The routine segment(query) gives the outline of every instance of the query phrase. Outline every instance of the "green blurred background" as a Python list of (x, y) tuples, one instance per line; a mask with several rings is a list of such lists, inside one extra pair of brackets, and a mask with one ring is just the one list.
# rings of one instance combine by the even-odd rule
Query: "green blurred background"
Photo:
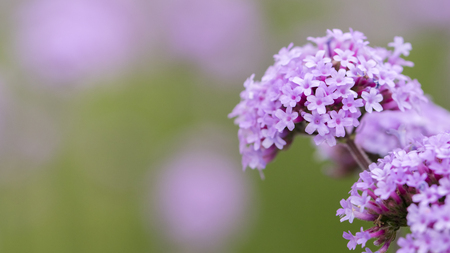
[[(364, 33), (372, 46), (386, 46), (396, 36), (401, 36), (414, 47), (407, 59), (415, 63), (415, 67), (405, 69), (406, 74), (419, 80), (425, 92), (431, 95), (437, 104), (449, 109), (450, 53), (450, 18), (435, 19), (424, 15), (425, 11), (417, 8), (417, 1), (317, 1), (269, 0), (250, 2), (257, 16), (259, 32), (248, 48), (259, 48), (245, 59), (250, 65), (243, 71), (233, 70), (232, 74), (215, 74), (196, 59), (177, 55), (164, 38), (168, 29), (163, 25), (165, 11), (181, 4), (189, 6), (191, 0), (145, 2), (143, 27), (148, 41), (126, 70), (111, 75), (102, 73), (92, 78), (48, 85), (49, 81), (23, 67), (15, 52), (17, 28), (15, 14), (27, 1), (3, 1), (0, 18), (1, 42), (0, 68), (2, 87), (0, 157), (0, 252), (184, 252), (180, 248), (173, 247), (156, 220), (161, 219), (155, 214), (158, 177), (167, 162), (172, 160), (193, 138), (231, 161), (244, 179), (248, 193), (245, 222), (234, 228), (226, 242), (227, 246), (210, 250), (216, 252), (347, 252), (346, 240), (341, 237), (344, 230), (358, 231), (363, 222), (341, 223), (335, 215), (340, 199), (347, 197), (350, 187), (356, 178), (334, 179), (324, 175), (321, 164), (316, 158), (310, 139), (298, 137), (288, 151), (283, 151), (265, 170), (265, 180), (261, 180), (257, 171), (240, 172), (237, 133), (238, 129), (227, 116), (238, 102), (243, 81), (254, 72), (258, 80), (273, 62), (272, 56), (292, 41), (296, 45), (304, 45), (308, 36), (324, 36), (327, 29), (337, 28), (347, 31), (351, 27)], [(241, 44), (241, 36), (225, 42), (225, 48), (234, 50), (232, 44)], [(450, 7), (447, 3), (437, 1), (437, 10)]]

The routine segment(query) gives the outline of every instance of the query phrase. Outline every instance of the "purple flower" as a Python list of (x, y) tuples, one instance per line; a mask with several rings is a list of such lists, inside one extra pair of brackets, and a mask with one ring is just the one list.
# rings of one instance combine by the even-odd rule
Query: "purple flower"
[(388, 69), (381, 69), (379, 74), (378, 77), (379, 77), (378, 80), (379, 85), (382, 85), (387, 84), (389, 87), (394, 88), (395, 86), (394, 80), (396, 79), (397, 74), (395, 71)]
[(318, 80), (313, 80), (314, 76), (313, 74), (309, 73), (307, 73), (303, 79), (299, 77), (292, 78), (294, 79), (291, 81), (297, 84), (304, 89), (303, 90), (304, 94), (307, 96), (311, 95), (313, 86), (314, 87), (318, 87), (320, 83), (320, 81)]
[(326, 37), (307, 37), (307, 40), (312, 42), (316, 44), (318, 49), (321, 50), (323, 50), (326, 45), (328, 41), (328, 38)]
[(282, 65), (286, 65), (294, 58), (296, 58), (301, 55), (299, 54), (302, 52), (291, 50), (293, 46), (293, 43), (290, 43), (288, 47), (280, 49), (279, 53), (275, 55), (274, 56), (275, 61), (279, 64)]
[(358, 68), (362, 71), (366, 73), (366, 74), (369, 78), (373, 78), (373, 74), (378, 74), (380, 69), (376, 68), (376, 64), (377, 65), (375, 61), (371, 59), (372, 60), (366, 61), (367, 60), (363, 57), (365, 56), (358, 56), (358, 61), (359, 59), (360, 63), (358, 66)]
[(242, 155), (242, 165), (245, 170), (246, 167), (255, 168), (261, 170), (266, 167), (266, 162), (264, 158), (264, 153), (262, 149), (254, 150), (256, 149), (252, 148), (245, 146), (239, 150)]
[(352, 38), (352, 35), (349, 33), (344, 33), (339, 29), (333, 29), (332, 31), (328, 29), (327, 32), (328, 35), (332, 37), (339, 42), (343, 42)]
[(369, 232), (363, 230), (362, 226), (361, 228), (361, 232), (357, 232), (355, 235), (355, 238), (358, 245), (361, 244), (361, 247), (365, 247), (365, 243), (372, 238)]
[[(254, 1), (201, 0), (153, 0), (145, 1), (150, 3), (156, 17), (153, 21), (162, 32), (160, 36), (168, 49), (170, 54), (177, 57), (177, 60), (186, 60), (196, 65), (207, 74), (219, 78), (232, 78), (251, 70), (260, 57), (265, 44), (261, 40), (264, 36), (264, 28), (258, 2)], [(280, 50), (277, 59), (278, 64), (291, 60), (295, 53)]]
[(420, 0), (402, 0), (397, 2), (394, 6), (395, 10), (399, 15), (402, 19), (411, 24), (413, 29), (422, 28), (422, 32), (427, 27), (435, 27), (439, 29), (449, 29), (448, 25), (450, 21), (450, 18), (448, 14), (448, 10), (450, 7), (450, 3), (446, 0), (438, 0), (427, 2)]
[(450, 113), (444, 109), (430, 102), (422, 104), (419, 108), (419, 112), (413, 110), (404, 112), (398, 111), (390, 111), (384, 110), (379, 113), (366, 114), (363, 118), (362, 125), (358, 130), (355, 142), (360, 145), (365, 151), (383, 156), (387, 155), (389, 151), (399, 148), (403, 148), (415, 139), (433, 135), (447, 131), (450, 131)]
[(363, 190), (367, 190), (372, 188), (376, 185), (374, 185), (374, 180), (371, 175), (366, 169), (365, 171), (361, 172), (360, 175), (361, 182), (356, 183), (357, 188)]
[(357, 242), (356, 243), (357, 238), (354, 237), (350, 231), (348, 233), (344, 232), (343, 235), (343, 237), (348, 240), (350, 241), (348, 242), (347, 246), (350, 250), (354, 250), (356, 248)]
[(340, 97), (344, 98), (344, 99), (349, 97), (349, 96), (353, 97), (353, 98), (358, 96), (358, 94), (350, 88), (354, 87), (353, 86), (353, 84), (346, 84), (348, 85), (337, 86), (335, 92), (332, 94), (334, 99), (340, 98)]
[(418, 172), (414, 172), (411, 174), (407, 175), (406, 184), (409, 186), (414, 187), (418, 187), (421, 183), (425, 182), (426, 177), (427, 179), (427, 174), (421, 174)]
[(410, 55), (409, 54), (409, 52), (412, 48), (412, 47), (410, 43), (404, 43), (404, 41), (403, 37), (396, 36), (395, 38), (394, 36), (394, 42), (387, 43), (389, 47), (394, 47), (394, 55), (398, 56), (402, 54), (406, 56)]
[(327, 57), (324, 58), (325, 52), (324, 50), (320, 50), (319, 52), (318, 50), (314, 57), (311, 55), (306, 57), (306, 59), (304, 59), (305, 65), (306, 67), (311, 68), (316, 66), (320, 63), (327, 63), (331, 62), (331, 59)]
[(407, 220), (408, 220), (408, 224), (410, 227), (411, 231), (416, 232), (422, 233), (427, 230), (428, 225), (432, 220), (431, 214), (431, 210), (428, 206), (422, 205), (418, 206), (414, 204), (412, 204), (407, 208), (408, 213)]
[(435, 185), (430, 186), (432, 187), (428, 187), (423, 191), (422, 191), (418, 194), (414, 195), (412, 199), (414, 202), (418, 202), (422, 205), (428, 205), (428, 204), (436, 202), (439, 198), (440, 196), (437, 191), (437, 186)]
[(398, 185), (402, 185), (406, 184), (406, 176), (405, 172), (406, 170), (399, 169), (399, 170), (394, 173), (393, 172), (393, 176), (394, 182)]
[(312, 114), (307, 114), (309, 113), (304, 114), (303, 117), (306, 121), (310, 122), (307, 126), (305, 130), (306, 133), (311, 134), (315, 131), (317, 130), (319, 134), (323, 136), (329, 132), (329, 131), (328, 127), (324, 124), (331, 120), (329, 115), (327, 114), (322, 114), (322, 115), (315, 111), (312, 111)]
[(448, 234), (444, 233), (439, 233), (433, 230), (429, 231), (431, 240), (429, 249), (430, 249), (436, 252), (447, 252), (450, 247), (450, 237)]
[(352, 204), (357, 206), (360, 208), (360, 212), (363, 212), (365, 207), (369, 202), (371, 199), (370, 195), (369, 197), (367, 191), (364, 191), (362, 195), (363, 196), (352, 196), (351, 201)]
[(273, 145), (275, 145), (278, 149), (282, 149), (286, 144), (286, 141), (282, 139), (280, 135), (276, 133), (275, 133), (273, 137), (270, 136), (267, 129), (263, 129), (261, 132), (264, 137), (264, 141), (262, 142), (262, 146), (267, 149)]
[[(439, 160), (437, 151), (442, 147), (450, 143), (450, 132), (430, 137), (425, 137), (406, 147), (402, 150), (396, 150), (390, 153), (386, 157), (379, 159), (377, 164), (372, 164), (369, 171), (360, 174), (360, 179), (353, 185), (350, 195), (351, 203), (340, 201), (343, 208), (338, 210), (338, 214), (343, 215), (351, 210), (355, 218), (368, 221), (373, 221), (374, 226), (366, 230), (361, 229), (354, 237), (346, 232), (346, 239), (350, 240), (352, 249), (358, 244), (364, 246), (368, 239), (375, 238), (375, 245), (382, 245), (379, 252), (386, 252), (394, 238), (399, 227), (409, 225), (411, 233), (397, 242), (401, 248), (398, 252), (447, 252), (450, 246), (450, 196), (447, 190), (450, 179), (450, 174), (437, 174), (435, 170), (429, 169), (433, 161)], [(449, 163), (443, 163), (442, 166), (450, 167)], [(398, 179), (406, 175), (406, 179)], [(376, 189), (370, 181), (377, 185)], [(354, 210), (359, 208), (359, 212)]]
[(191, 147), (189, 151), (173, 155), (156, 176), (156, 181), (151, 192), (155, 194), (152, 206), (157, 209), (153, 213), (155, 217), (157, 232), (174, 244), (181, 244), (187, 250), (194, 252), (215, 252), (235, 234), (243, 226), (242, 222), (246, 217), (249, 207), (250, 192), (249, 185), (240, 174), (235, 164), (227, 158), (209, 150), (198, 149), (193, 151)]
[(338, 48), (334, 50), (334, 51), (338, 54), (334, 56), (333, 59), (340, 62), (341, 66), (346, 67), (347, 67), (348, 63), (351, 62), (357, 62), (357, 58), (353, 56), (354, 54), (354, 52), (350, 50), (346, 50), (344, 51)]
[(450, 165), (450, 159), (446, 158), (444, 159), (438, 155), (437, 157), (443, 160), (439, 161), (432, 161), (430, 165), (429, 164), (429, 168), (433, 170), (435, 174), (441, 175), (445, 175), (450, 174), (450, 168), (449, 163)]
[[(445, 231), (449, 232), (450, 230), (450, 205), (446, 204), (445, 205), (438, 208), (437, 209), (437, 213), (434, 214), (437, 215), (436, 219), (436, 223), (434, 225), (434, 229), (436, 229), (438, 231)], [(449, 233), (446, 234), (449, 235)], [(448, 202), (450, 201), (445, 201)]]
[(316, 145), (320, 145), (325, 142), (331, 147), (336, 145), (336, 140), (335, 135), (336, 137), (336, 132), (334, 128), (331, 128), (327, 134), (321, 135), (320, 134), (315, 136), (314, 139), (313, 139)]
[(373, 88), (371, 88), (369, 93), (364, 91), (361, 96), (365, 101), (365, 108), (367, 112), (372, 113), (372, 108), (377, 111), (379, 112), (383, 110), (383, 109), (379, 102), (380, 102), (383, 100), (383, 96), (380, 94), (378, 94), (377, 90)]
[(301, 87), (296, 87), (293, 89), (289, 86), (287, 85), (282, 88), (283, 95), (280, 96), (280, 102), (286, 107), (295, 107), (295, 106), (300, 100), (303, 93), (303, 88)]
[(336, 111), (332, 111), (331, 110), (330, 115), (332, 119), (327, 122), (327, 125), (331, 128), (336, 128), (336, 137), (344, 137), (345, 135), (345, 131), (344, 127), (351, 126), (352, 126), (353, 122), (353, 119), (351, 118), (346, 117), (345, 111), (344, 110), (340, 110), (337, 114)]
[(397, 186), (393, 180), (389, 180), (387, 181), (379, 181), (377, 185), (378, 188), (373, 192), (381, 198), (379, 199), (383, 199), (384, 200), (389, 198), (392, 192), (393, 193), (395, 191)]
[(391, 95), (395, 102), (396, 101), (398, 106), (400, 110), (404, 111), (406, 109), (411, 109), (412, 105), (409, 100), (410, 92), (405, 89), (401, 88), (403, 89), (399, 89)]
[(351, 63), (350, 62), (347, 66), (347, 67), (349, 70), (347, 72), (347, 76), (352, 77), (360, 77), (364, 75), (363, 71), (355, 65)]
[(343, 106), (342, 108), (345, 110), (350, 111), (351, 113), (355, 113), (359, 110), (356, 108), (364, 106), (363, 101), (364, 100), (360, 99), (354, 100), (353, 96), (348, 96), (342, 100)]
[[(425, 144), (424, 145), (427, 149), (434, 150), (438, 153), (438, 155), (444, 151), (450, 148), (450, 143), (449, 145), (450, 137), (450, 136), (446, 135), (435, 135), (437, 136), (432, 136), (426, 140)], [(446, 157), (442, 157), (440, 158), (444, 158)]]
[(332, 69), (331, 74), (331, 78), (326, 79), (326, 84), (330, 85), (334, 85), (339, 86), (350, 84), (354, 84), (354, 82), (353, 78), (349, 77), (346, 77), (346, 71), (345, 69), (341, 69), (338, 71)]
[(353, 206), (349, 200), (342, 199), (340, 202), (342, 208), (338, 209), (336, 213), (336, 216), (340, 216), (341, 217), (340, 221), (343, 222), (341, 221), (349, 220), (350, 223), (352, 223), (355, 217), (353, 210)]
[(333, 104), (334, 100), (330, 97), (332, 96), (327, 95), (324, 89), (320, 87), (316, 89), (315, 95), (310, 96), (309, 95), (307, 99), (309, 103), (307, 107), (309, 111), (310, 110), (316, 110), (320, 114), (325, 114), (326, 110), (325, 106)]
[(439, 185), (437, 190), (440, 195), (443, 196), (448, 195), (450, 192), (450, 179), (446, 177), (444, 177), (439, 180)]
[(353, 127), (358, 127), (359, 125), (359, 120), (358, 120), (362, 114), (361, 111), (357, 110), (355, 113), (349, 112), (351, 111), (346, 111), (347, 116), (353, 118)]
[(71, 83), (91, 77), (118, 72), (124, 69), (137, 56), (138, 50), (143, 48), (144, 34), (144, 13), (142, 13), (137, 1), (124, 1), (80, 0), (76, 1), (54, 0), (43, 0), (39, 1), (28, 1), (19, 8), (16, 32), (16, 43), (19, 61), (34, 74), (48, 82), (59, 84)]
[(276, 111), (275, 116), (281, 120), (275, 125), (275, 128), (280, 132), (282, 132), (286, 127), (291, 131), (293, 130), (295, 126), (293, 122), (298, 116), (298, 112), (292, 112), (292, 108), (290, 107), (288, 107), (285, 112), (283, 110), (279, 109)]
[(399, 238), (398, 240), (398, 244), (400, 247), (400, 249), (396, 252), (399, 253), (413, 253), (417, 252), (417, 248), (414, 244), (414, 240), (412, 238), (411, 234), (407, 234), (406, 236), (406, 240), (405, 238)]
[[(379, 113), (366, 114), (363, 119), (361, 126), (357, 129), (355, 142), (362, 147), (364, 151), (380, 156), (384, 156), (397, 148), (404, 148), (416, 139), (436, 134), (441, 132), (450, 131), (450, 113), (444, 109), (430, 102), (419, 107), (419, 112), (413, 111), (408, 111), (404, 112), (398, 111), (383, 111)], [(410, 166), (417, 163), (420, 158), (412, 156), (418, 153), (407, 153), (403, 151), (402, 159), (395, 160), (404, 166)], [(328, 157), (336, 164), (337, 168), (344, 166), (353, 166), (353, 163), (346, 161), (344, 165), (338, 158)], [(440, 154), (444, 155), (444, 150), (449, 150), (445, 144), (440, 148), (435, 148)], [(404, 180), (411, 175), (406, 175), (398, 178)], [(444, 172), (447, 166), (439, 166), (443, 169), (440, 173)], [(358, 115), (353, 119), (357, 122)], [(438, 163), (432, 160), (431, 164)], [(437, 140), (436, 145), (441, 145)], [(344, 170), (350, 170), (353, 168), (343, 169)], [(345, 106), (345, 101), (343, 98), (343, 103)], [(430, 168), (434, 168), (433, 164)], [(318, 147), (322, 150), (324, 148)], [(443, 140), (443, 143), (447, 142)], [(431, 145), (426, 143), (425, 145)]]
[(391, 164), (385, 164), (381, 167), (383, 168), (377, 167), (375, 167), (375, 166), (371, 168), (371, 173), (373, 178), (379, 181), (381, 181), (387, 178), (391, 173), (391, 168), (392, 168)]
[(312, 74), (319, 77), (326, 77), (330, 75), (332, 70), (333, 70), (333, 66), (331, 62), (324, 63), (323, 61), (322, 61), (318, 63), (316, 67), (312, 70)]
[[(244, 147), (251, 147), (248, 152), (253, 158), (242, 158), (251, 161), (263, 160), (271, 161), (281, 146), (283, 149), (292, 142), (294, 135), (301, 133), (313, 134), (315, 143), (322, 143), (326, 141), (331, 146), (347, 137), (344, 128), (357, 134), (362, 115), (374, 111), (408, 109), (413, 105), (418, 107), (422, 101), (426, 101), (419, 83), (402, 74), (403, 66), (409, 65), (399, 59), (391, 59), (392, 51), (370, 48), (362, 33), (351, 30), (347, 33), (335, 29), (327, 32), (327, 36), (320, 38), (308, 38), (308, 40), (316, 42), (316, 47), (310, 44), (300, 47), (292, 45), (282, 49), (274, 56), (275, 64), (269, 67), (259, 82), (251, 78), (245, 82), (244, 90), (241, 94), (241, 100), (229, 116), (236, 117), (235, 122), (242, 130), (238, 136), (243, 156)], [(264, 167), (265, 163), (253, 161), (252, 165)], [(284, 140), (276, 139), (275, 132), (280, 133), (279, 137)], [(253, 156), (265, 154), (259, 160)], [(265, 136), (260, 133), (266, 128)]]

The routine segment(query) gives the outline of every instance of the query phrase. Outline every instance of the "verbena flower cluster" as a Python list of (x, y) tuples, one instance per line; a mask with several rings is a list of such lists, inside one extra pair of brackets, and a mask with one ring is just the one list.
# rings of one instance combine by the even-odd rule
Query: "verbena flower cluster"
[[(412, 110), (403, 112), (390, 110), (379, 113), (369, 114), (365, 115), (361, 122), (361, 125), (356, 132), (355, 139), (355, 143), (361, 147), (374, 161), (379, 158), (383, 157), (396, 148), (404, 148), (409, 145), (416, 139), (420, 139), (424, 136), (430, 136), (445, 132), (450, 131), (450, 114), (447, 110), (431, 102), (423, 103), (418, 107), (418, 111)], [(322, 160), (328, 160), (332, 163), (324, 171), (329, 175), (335, 177), (342, 177), (353, 173), (360, 169), (358, 165), (344, 144), (339, 144), (330, 148), (328, 145), (320, 145), (316, 148)]]
[(245, 89), (241, 94), (241, 101), (228, 117), (236, 117), (235, 123), (240, 127), (238, 134), (243, 167), (262, 169), (275, 157), (278, 151), (290, 144), (295, 133), (305, 133), (315, 136), (314, 141), (318, 144), (325, 142), (332, 146), (336, 144), (336, 138), (342, 138), (349, 135), (345, 131), (359, 125), (361, 116), (367, 112), (389, 110), (400, 110), (411, 109), (414, 105), (426, 100), (418, 82), (402, 74), (403, 66), (413, 66), (411, 62), (404, 60), (401, 55), (408, 56), (411, 49), (410, 43), (405, 43), (401, 37), (395, 37), (393, 42), (387, 44), (394, 49), (371, 48), (363, 33), (351, 30), (347, 34), (338, 29), (328, 30), (327, 36), (307, 39), (316, 45), (308, 44), (302, 47), (295, 47), (291, 43), (287, 48), (283, 48), (274, 56), (275, 64), (269, 67), (260, 81), (254, 81), (254, 74), (244, 82)]
[(349, 249), (355, 249), (358, 244), (364, 247), (368, 240), (375, 239), (374, 245), (384, 245), (378, 250), (385, 253), (391, 243), (395, 239), (397, 230), (403, 226), (409, 226), (411, 231), (405, 238), (400, 238), (398, 242), (400, 248), (397, 253), (418, 252), (450, 252), (450, 133), (442, 133), (416, 142), (405, 149), (396, 149), (385, 157), (370, 165), (369, 170), (360, 173), (360, 178), (352, 187), (349, 198), (341, 200), (341, 208), (336, 212), (341, 218), (341, 222), (347, 220), (351, 223), (355, 218), (373, 222), (374, 226), (366, 230), (362, 229), (354, 235), (350, 231), (342, 236), (349, 241), (347, 245)]

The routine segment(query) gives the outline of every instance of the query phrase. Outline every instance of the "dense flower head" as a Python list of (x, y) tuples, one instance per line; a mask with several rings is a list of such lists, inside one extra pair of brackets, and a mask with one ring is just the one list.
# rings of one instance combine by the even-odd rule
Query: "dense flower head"
[[(423, 103), (415, 110), (411, 110), (403, 112), (390, 110), (379, 113), (366, 114), (361, 121), (361, 125), (356, 132), (355, 141), (368, 155), (373, 161), (388, 154), (391, 151), (397, 148), (404, 148), (412, 143), (415, 139), (420, 139), (424, 136), (430, 136), (445, 132), (450, 130), (450, 112), (430, 101), (427, 103)], [(320, 145), (316, 148), (322, 160), (328, 160), (333, 164), (325, 170), (327, 174), (336, 177), (340, 177), (352, 174), (359, 169), (358, 165), (344, 144), (338, 144), (330, 148), (328, 145)]]
[(410, 109), (421, 101), (426, 101), (419, 83), (402, 74), (403, 66), (413, 66), (411, 62), (404, 60), (401, 55), (408, 55), (411, 48), (410, 43), (399, 43), (404, 40), (397, 36), (392, 44), (393, 51), (382, 48), (371, 48), (361, 32), (350, 30), (347, 34), (338, 29), (328, 30), (326, 37), (307, 38), (316, 45), (308, 44), (302, 47), (294, 47), (292, 43), (274, 56), (275, 64), (269, 67), (260, 81), (254, 80), (254, 74), (244, 82), (245, 89), (241, 94), (241, 102), (237, 105), (229, 116), (236, 117), (235, 123), (239, 126), (240, 151), (243, 156), (243, 167), (263, 169), (275, 156), (277, 151), (290, 144), (295, 133), (306, 133), (313, 136), (317, 145), (324, 142), (333, 147), (336, 143), (336, 138), (342, 138), (347, 136), (346, 130), (357, 127), (363, 114), (375, 111)]
[(404, 149), (397, 149), (375, 163), (371, 164), (368, 170), (360, 173), (360, 178), (352, 187), (349, 198), (341, 200), (341, 207), (336, 213), (341, 217), (341, 221), (348, 220), (352, 222), (354, 218), (373, 222), (374, 226), (366, 230), (362, 229), (354, 235), (344, 233), (344, 238), (349, 240), (348, 247), (353, 250), (359, 243), (363, 248), (367, 240), (375, 239), (374, 245), (383, 245), (379, 251), (385, 253), (391, 242), (395, 239), (397, 230), (402, 226), (409, 226), (411, 231), (405, 238), (400, 238), (398, 242), (400, 248), (399, 252), (449, 252), (450, 246), (450, 133), (443, 133), (429, 137), (425, 137)]

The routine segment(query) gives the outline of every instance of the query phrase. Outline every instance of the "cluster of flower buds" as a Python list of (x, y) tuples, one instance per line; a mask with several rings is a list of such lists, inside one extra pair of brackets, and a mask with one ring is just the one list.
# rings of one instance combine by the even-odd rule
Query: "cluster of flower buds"
[(401, 110), (410, 109), (421, 101), (426, 101), (419, 83), (402, 74), (403, 66), (412, 66), (412, 63), (404, 60), (401, 55), (409, 56), (410, 43), (405, 43), (401, 37), (395, 37), (393, 42), (388, 44), (393, 50), (369, 47), (365, 36), (360, 32), (351, 30), (347, 34), (338, 29), (328, 30), (326, 37), (307, 38), (317, 45), (308, 44), (302, 47), (295, 47), (291, 44), (287, 48), (283, 48), (274, 56), (275, 64), (270, 66), (260, 81), (254, 81), (254, 74), (244, 82), (245, 89), (241, 94), (241, 100), (229, 116), (236, 117), (235, 123), (240, 127), (238, 134), (240, 142), (240, 151), (243, 156), (242, 162), (244, 168), (248, 167), (262, 169), (275, 157), (277, 152), (291, 143), (293, 136), (297, 133), (305, 133), (315, 136), (314, 141), (318, 144), (325, 142), (332, 146), (336, 145), (336, 139), (348, 136), (347, 130), (356, 128), (360, 123), (360, 117), (367, 112), (389, 110)]
[(397, 149), (375, 163), (371, 164), (368, 171), (360, 172), (360, 178), (352, 187), (349, 198), (341, 200), (341, 207), (337, 212), (342, 221), (347, 220), (352, 223), (355, 218), (373, 222), (374, 226), (366, 230), (362, 229), (355, 234), (344, 232), (343, 237), (349, 240), (347, 247), (354, 250), (358, 244), (364, 247), (368, 239), (375, 239), (374, 245), (383, 245), (378, 252), (386, 252), (391, 242), (395, 239), (397, 230), (403, 226), (409, 226), (411, 231), (405, 238), (400, 238), (398, 242), (400, 249), (396, 252), (448, 252), (450, 248), (450, 133), (443, 133), (429, 137), (424, 137), (421, 141), (417, 141), (404, 149)]
[[(361, 124), (356, 132), (355, 139), (355, 143), (361, 147), (364, 152), (374, 161), (386, 155), (391, 151), (397, 148), (404, 148), (409, 145), (415, 140), (445, 132), (450, 131), (450, 113), (446, 110), (431, 102), (421, 104), (417, 110), (409, 110), (404, 112), (391, 110), (378, 113), (368, 114), (361, 120)], [(360, 169), (357, 163), (344, 144), (338, 144), (332, 147), (325, 145), (318, 145), (317, 151), (321, 159), (329, 161), (326, 168), (325, 173), (333, 177), (342, 177), (352, 175)]]

